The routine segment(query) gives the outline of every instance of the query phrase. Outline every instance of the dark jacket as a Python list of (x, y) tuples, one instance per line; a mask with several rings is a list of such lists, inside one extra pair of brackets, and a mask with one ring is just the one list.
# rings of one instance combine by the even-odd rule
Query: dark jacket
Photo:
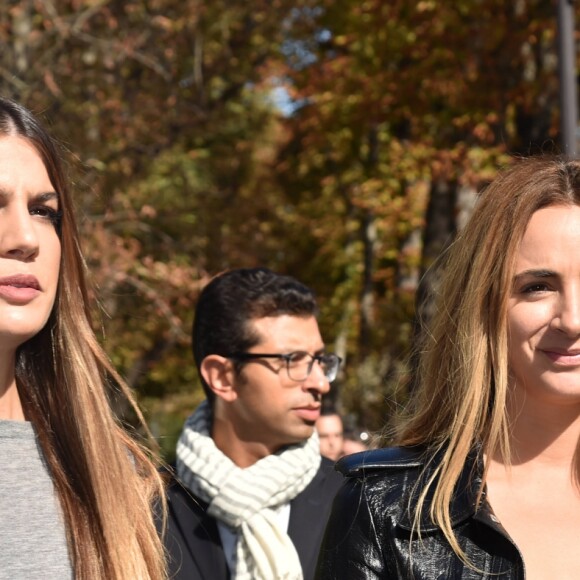
[(411, 534), (413, 527), (413, 515), (407, 508), (416, 504), (415, 498), (432, 471), (433, 462), (425, 464), (426, 455), (416, 448), (386, 448), (348, 456), (338, 462), (337, 469), (348, 477), (344, 486), (337, 495), (321, 550), (317, 576), (318, 580), (401, 579), (423, 580), (443, 579), (447, 580), (492, 578), (500, 580), (524, 579), (523, 560), (517, 548), (494, 516), (484, 494), (478, 507), (477, 496), (481, 485), (482, 463), (475, 455), (469, 457), (456, 487), (451, 506), (451, 521), (459, 543), (473, 567), (466, 565), (453, 551), (439, 528), (430, 521), (429, 514), (432, 497), (427, 497), (421, 523), (421, 538)]
[[(207, 504), (193, 496), (175, 479), (170, 485), (168, 492), (168, 518), (165, 542), (169, 560), (169, 578), (179, 580), (226, 580), (230, 578), (216, 521), (206, 513)], [(313, 580), (319, 548), (335, 494), (342, 484), (343, 478), (333, 469), (333, 463), (326, 458), (322, 458), (321, 466), (311, 483), (291, 503), (288, 533), (296, 548), (303, 568), (305, 580)]]

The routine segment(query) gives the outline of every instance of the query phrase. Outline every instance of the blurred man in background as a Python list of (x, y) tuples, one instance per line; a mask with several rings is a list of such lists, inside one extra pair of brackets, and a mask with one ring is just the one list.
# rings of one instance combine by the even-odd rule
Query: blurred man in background
[(316, 422), (316, 428), (320, 442), (320, 451), (323, 456), (328, 458), (333, 461), (337, 461), (343, 454), (343, 444), (344, 440), (343, 427), (343, 423), (341, 417), (334, 411), (323, 411), (321, 415)]
[(369, 449), (368, 444), (369, 434), (365, 431), (359, 431), (355, 429), (345, 429), (343, 421), (341, 417), (336, 411), (323, 408), (320, 416), (316, 422), (316, 429), (318, 433), (320, 441), (320, 451), (323, 456), (335, 461), (346, 455)]

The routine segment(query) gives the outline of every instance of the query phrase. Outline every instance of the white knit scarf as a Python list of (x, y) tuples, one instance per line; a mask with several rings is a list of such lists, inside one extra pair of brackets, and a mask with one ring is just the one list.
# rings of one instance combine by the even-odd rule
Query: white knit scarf
[(234, 529), (238, 536), (235, 558), (235, 580), (302, 580), (303, 575), (298, 555), (294, 546), (288, 535), (277, 523), (275, 509), (289, 502), (305, 489), (315, 476), (321, 462), (318, 437), (315, 433), (302, 444), (290, 446), (273, 455), (267, 456), (248, 468), (243, 469), (237, 466), (216, 447), (210, 435), (211, 409), (205, 400), (187, 420), (177, 446), (177, 474), (185, 486), (198, 497), (208, 503), (208, 514)]

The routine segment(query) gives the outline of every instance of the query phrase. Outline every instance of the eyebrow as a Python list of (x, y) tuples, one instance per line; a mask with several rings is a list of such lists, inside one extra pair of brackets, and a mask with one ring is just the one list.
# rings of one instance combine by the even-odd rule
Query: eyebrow
[[(309, 355), (309, 351), (304, 349), (305, 348), (293, 347), (289, 346), (288, 348), (284, 349), (280, 349), (281, 351), (285, 350), (286, 351), (290, 354), (296, 352), (301, 352), (308, 353)], [(326, 346), (323, 346), (314, 351), (314, 355), (318, 355), (323, 354), (326, 352)]]
[(546, 278), (553, 277), (557, 276), (557, 273), (553, 271), (545, 269), (530, 269), (519, 273), (514, 276), (514, 281), (517, 281), (523, 278), (529, 277), (530, 278)]
[[(59, 202), (59, 195), (54, 191), (49, 191), (47, 192), (43, 192), (36, 194), (32, 194), (32, 200), (44, 202), (51, 201), (55, 199)], [(13, 193), (9, 191), (2, 187), (0, 187), (0, 199), (5, 200), (12, 197)]]
[(33, 196), (32, 200), (34, 201), (47, 202), (55, 200), (60, 206), (60, 197), (57, 193), (53, 191), (54, 192), (46, 192)]

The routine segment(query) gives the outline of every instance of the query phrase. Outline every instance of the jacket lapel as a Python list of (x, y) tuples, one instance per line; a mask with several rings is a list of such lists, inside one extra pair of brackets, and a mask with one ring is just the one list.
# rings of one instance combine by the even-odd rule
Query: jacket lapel
[[(181, 555), (181, 562), (175, 562), (175, 567), (182, 570), (178, 578), (224, 580), (230, 578), (216, 522), (213, 518), (209, 517), (206, 512), (207, 505), (194, 497), (180, 485), (178, 489), (173, 489), (170, 497), (171, 525), (175, 529), (170, 531), (178, 538), (184, 538), (178, 542)], [(171, 550), (174, 560), (178, 557), (173, 549)]]
[(288, 534), (297, 550), (304, 573), (305, 580), (314, 578), (319, 551), (332, 505), (333, 495), (342, 483), (342, 479), (329, 467), (334, 480), (329, 482), (329, 475), (321, 466), (311, 483), (290, 503), (291, 507)]

